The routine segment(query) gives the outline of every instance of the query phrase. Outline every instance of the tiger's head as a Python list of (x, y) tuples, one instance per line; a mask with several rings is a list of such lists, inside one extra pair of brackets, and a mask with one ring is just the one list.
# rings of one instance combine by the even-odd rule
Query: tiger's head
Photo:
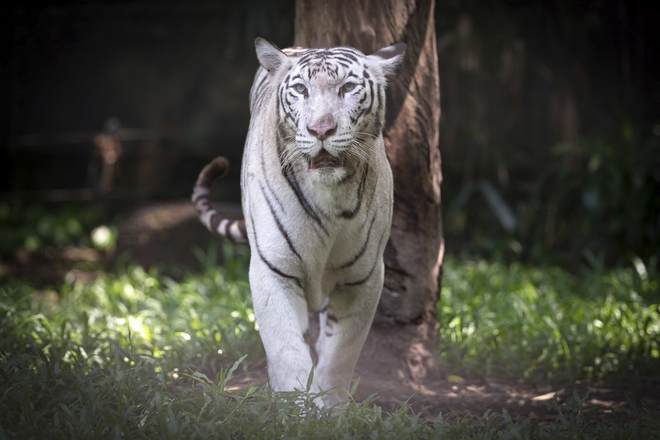
[(298, 163), (305, 165), (310, 172), (317, 173), (321, 179), (334, 181), (343, 179), (362, 163), (369, 162), (373, 154), (374, 142), (382, 133), (385, 117), (385, 91), (388, 78), (392, 76), (401, 62), (406, 48), (406, 44), (400, 43), (384, 48), (369, 56), (351, 47), (337, 47), (326, 49), (281, 49), (258, 37), (255, 43), (257, 55), (262, 67), (269, 72), (268, 77), (273, 91), (276, 95), (278, 116), (278, 145), (282, 166)]

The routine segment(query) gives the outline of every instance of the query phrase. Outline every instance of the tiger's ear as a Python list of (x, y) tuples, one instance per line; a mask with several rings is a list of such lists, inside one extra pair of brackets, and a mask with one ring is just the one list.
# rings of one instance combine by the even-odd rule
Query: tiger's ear
[(262, 38), (258, 37), (255, 41), (256, 53), (261, 66), (269, 72), (273, 73), (278, 70), (287, 59), (287, 55), (280, 50), (277, 46)]
[(385, 76), (389, 77), (393, 76), (397, 69), (401, 64), (403, 60), (407, 46), (403, 43), (398, 43), (384, 48), (383, 48), (373, 54), (368, 56), (368, 58), (373, 60), (380, 65)]

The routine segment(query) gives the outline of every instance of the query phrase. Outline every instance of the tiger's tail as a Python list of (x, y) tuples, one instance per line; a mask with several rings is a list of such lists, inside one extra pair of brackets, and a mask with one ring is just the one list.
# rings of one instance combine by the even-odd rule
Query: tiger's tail
[(231, 220), (226, 218), (211, 206), (209, 197), (211, 188), (215, 180), (225, 176), (229, 167), (229, 163), (227, 159), (223, 157), (217, 157), (203, 168), (195, 185), (192, 197), (192, 201), (202, 223), (208, 228), (210, 232), (216, 235), (230, 240), (234, 242), (243, 242), (247, 241), (247, 234), (244, 219), (238, 220)]

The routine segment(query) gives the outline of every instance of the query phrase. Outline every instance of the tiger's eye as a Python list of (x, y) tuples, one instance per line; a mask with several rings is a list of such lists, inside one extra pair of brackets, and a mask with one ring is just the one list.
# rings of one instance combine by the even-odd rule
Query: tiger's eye
[(305, 86), (305, 85), (298, 83), (293, 86), (295, 90), (299, 93), (305, 93), (307, 89)]
[(342, 87), (342, 91), (347, 92), (352, 90), (355, 88), (356, 84), (351, 82), (346, 82)]

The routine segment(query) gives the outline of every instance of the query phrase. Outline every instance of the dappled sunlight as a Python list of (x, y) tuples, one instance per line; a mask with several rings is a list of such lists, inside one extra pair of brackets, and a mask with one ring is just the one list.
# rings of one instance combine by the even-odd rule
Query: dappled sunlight
[[(147, 272), (140, 267), (131, 267), (124, 274), (117, 276), (104, 276), (92, 282), (76, 282), (63, 284), (59, 297), (55, 291), (47, 297), (36, 292), (32, 305), (45, 315), (46, 322), (52, 321), (55, 328), (61, 326), (71, 340), (80, 343), (90, 337), (101, 338), (106, 344), (119, 343), (139, 352), (148, 353), (157, 358), (173, 356), (194, 359), (198, 354), (210, 361), (208, 353), (216, 353), (218, 360), (230, 358), (248, 350), (255, 351), (253, 361), (260, 362), (260, 345), (247, 282), (228, 282), (220, 269), (209, 269), (201, 275), (191, 275), (178, 284), (154, 271)], [(30, 288), (24, 285), (19, 285), (5, 294), (29, 294)], [(188, 367), (201, 367), (198, 361), (193, 361)], [(53, 295), (59, 299), (55, 301)]]
[[(187, 432), (186, 417), (246, 429), (245, 420), (259, 420), (249, 427), (259, 430), (299, 426), (311, 431), (322, 428), (312, 420), (334, 420), (338, 429), (367, 429), (371, 432), (404, 432), (426, 433), (480, 429), (485, 432), (502, 430), (492, 423), (497, 419), (508, 432), (530, 432), (533, 419), (514, 421), (505, 409), (468, 424), (452, 416), (429, 421), (409, 410), (414, 403), (424, 411), (441, 404), (471, 414), (477, 409), (495, 404), (538, 412), (538, 405), (555, 405), (560, 430), (580, 428), (575, 415), (594, 408), (626, 415), (621, 399), (587, 381), (581, 387), (596, 397), (569, 392), (566, 383), (602, 378), (616, 381), (642, 374), (656, 374), (660, 328), (654, 283), (656, 274), (650, 270), (645, 281), (634, 267), (603, 271), (589, 271), (578, 277), (557, 268), (537, 268), (448, 258), (445, 268), (443, 296), (439, 303), (440, 363), (447, 373), (442, 383), (420, 383), (408, 388), (362, 380), (368, 390), (386, 390), (357, 404), (349, 404), (343, 415), (333, 419), (311, 404), (313, 396), (296, 392), (275, 396), (266, 388), (266, 371), (246, 374), (265, 361), (244, 270), (247, 261), (230, 255), (228, 270), (209, 266), (200, 274), (187, 274), (178, 283), (154, 270), (131, 267), (117, 275), (105, 274), (90, 282), (66, 282), (57, 290), (37, 290), (18, 280), (0, 287), (2, 349), (0, 363), (10, 384), (3, 412), (21, 408), (21, 393), (13, 393), (27, 380), (44, 385), (45, 401), (62, 398), (68, 407), (36, 405), (34, 410), (48, 418), (92, 417), (96, 414), (122, 414), (134, 429), (162, 432), (157, 415), (172, 410), (168, 420), (181, 432)], [(120, 402), (100, 396), (89, 409), (76, 395), (117, 396)], [(635, 416), (649, 427), (654, 421), (652, 413)], [(117, 426), (114, 418), (104, 419), (99, 426)], [(380, 405), (394, 405), (389, 415)], [(241, 357), (242, 361), (227, 369), (231, 362)], [(242, 379), (230, 383), (234, 372)], [(300, 420), (296, 425), (286, 425), (285, 421)], [(4, 353), (14, 353), (9, 362)], [(81, 429), (98, 425), (80, 424)]]

